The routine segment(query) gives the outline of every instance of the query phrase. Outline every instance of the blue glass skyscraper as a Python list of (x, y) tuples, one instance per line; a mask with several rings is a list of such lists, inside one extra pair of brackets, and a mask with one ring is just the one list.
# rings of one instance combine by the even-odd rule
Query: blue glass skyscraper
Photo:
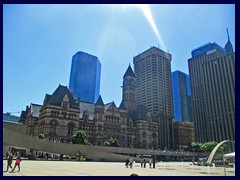
[(72, 58), (71, 72), (70, 75), (69, 88), (73, 93), (74, 98), (77, 99), (79, 98), (84, 101), (95, 103), (98, 97), (99, 97), (100, 87), (101, 66), (101, 64), (99, 60), (96, 56), (91, 55), (84, 52), (77, 52)]
[(189, 75), (186, 74), (180, 71), (175, 71), (173, 72), (172, 73), (172, 88), (173, 100), (174, 118), (177, 121), (190, 121), (191, 108), (190, 103), (190, 94), (191, 96), (190, 90)]

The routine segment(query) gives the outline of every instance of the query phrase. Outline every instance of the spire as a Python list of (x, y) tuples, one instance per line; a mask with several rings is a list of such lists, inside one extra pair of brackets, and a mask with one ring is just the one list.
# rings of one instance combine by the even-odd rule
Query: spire
[(100, 95), (97, 100), (95, 105), (104, 106), (103, 99), (102, 101), (101, 95)]
[(228, 28), (226, 28), (228, 39), (228, 41), (230, 41), (229, 32), (228, 33)]
[(229, 32), (228, 33), (228, 28), (226, 28), (228, 39), (227, 44), (226, 42), (225, 48), (226, 54), (230, 54), (233, 53), (233, 47), (230, 41)]
[(135, 77), (135, 75), (130, 65), (130, 62), (128, 68), (123, 77), (124, 78), (128, 76)]

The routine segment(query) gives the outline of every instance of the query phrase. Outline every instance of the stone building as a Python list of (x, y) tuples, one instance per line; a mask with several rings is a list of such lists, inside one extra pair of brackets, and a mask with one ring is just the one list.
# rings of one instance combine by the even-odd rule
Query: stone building
[[(71, 141), (71, 138), (74, 133), (79, 130), (84, 130), (90, 143), (94, 145), (103, 145), (104, 141), (112, 137), (117, 139), (120, 146), (122, 147), (157, 148), (158, 144), (157, 140), (158, 138), (158, 124), (152, 120), (152, 116), (145, 106), (141, 105), (135, 107), (135, 101), (133, 88), (130, 89), (131, 97), (131, 101), (122, 101), (118, 108), (113, 101), (104, 105), (101, 95), (97, 99), (96, 103), (92, 103), (74, 99), (73, 95), (66, 86), (59, 85), (52, 95), (46, 94), (43, 105), (32, 104), (26, 107), (26, 111), (22, 111), (19, 122), (21, 122), (26, 125), (26, 134), (38, 137), (37, 136), (42, 133), (46, 136), (47, 139), (58, 142), (63, 142), (67, 143)], [(123, 88), (123, 94), (128, 94), (129, 89)], [(129, 73), (125, 72), (125, 77), (129, 78)], [(131, 82), (131, 86), (135, 83)], [(127, 110), (125, 102), (128, 108)]]
[(193, 122), (176, 121), (173, 123), (174, 135), (174, 149), (181, 149), (188, 148), (189, 144), (190, 146), (192, 142), (195, 142), (194, 124)]

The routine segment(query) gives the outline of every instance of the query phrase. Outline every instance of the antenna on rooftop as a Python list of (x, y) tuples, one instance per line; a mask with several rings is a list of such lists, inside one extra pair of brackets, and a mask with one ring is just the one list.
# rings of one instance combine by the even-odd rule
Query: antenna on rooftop
[(227, 27), (226, 29), (228, 38), (228, 42), (230, 39), (228, 29)]

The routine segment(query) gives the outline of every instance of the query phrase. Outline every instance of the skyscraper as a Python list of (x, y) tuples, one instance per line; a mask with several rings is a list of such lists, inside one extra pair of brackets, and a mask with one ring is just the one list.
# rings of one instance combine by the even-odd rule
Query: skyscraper
[(173, 114), (172, 95), (171, 70), (171, 62), (172, 58), (170, 54), (160, 49), (155, 47), (151, 47), (151, 48), (138, 55), (133, 58), (135, 74), (136, 76), (136, 104), (139, 105), (144, 104), (150, 112), (151, 112), (152, 116), (156, 118), (159, 124), (159, 147), (172, 147), (173, 140), (172, 131)]
[(101, 68), (101, 64), (99, 60), (96, 56), (91, 55), (84, 52), (77, 52), (72, 58), (71, 72), (70, 75), (69, 88), (73, 93), (75, 99), (76, 99), (80, 98), (81, 100), (94, 103), (97, 99), (99, 97), (100, 85)]
[(190, 98), (190, 90), (189, 75), (186, 74), (180, 71), (175, 71), (173, 72), (172, 73), (172, 86), (173, 98), (174, 116), (175, 121), (190, 121), (190, 105), (188, 99), (189, 96)]
[(191, 94), (193, 118), (193, 121), (195, 125), (196, 139), (197, 142), (217, 141), (218, 142), (224, 140), (235, 140), (235, 54), (234, 52), (228, 36), (228, 41), (224, 49), (215, 43), (209, 43), (196, 49), (192, 50), (192, 57), (188, 61), (189, 70), (191, 85)]

